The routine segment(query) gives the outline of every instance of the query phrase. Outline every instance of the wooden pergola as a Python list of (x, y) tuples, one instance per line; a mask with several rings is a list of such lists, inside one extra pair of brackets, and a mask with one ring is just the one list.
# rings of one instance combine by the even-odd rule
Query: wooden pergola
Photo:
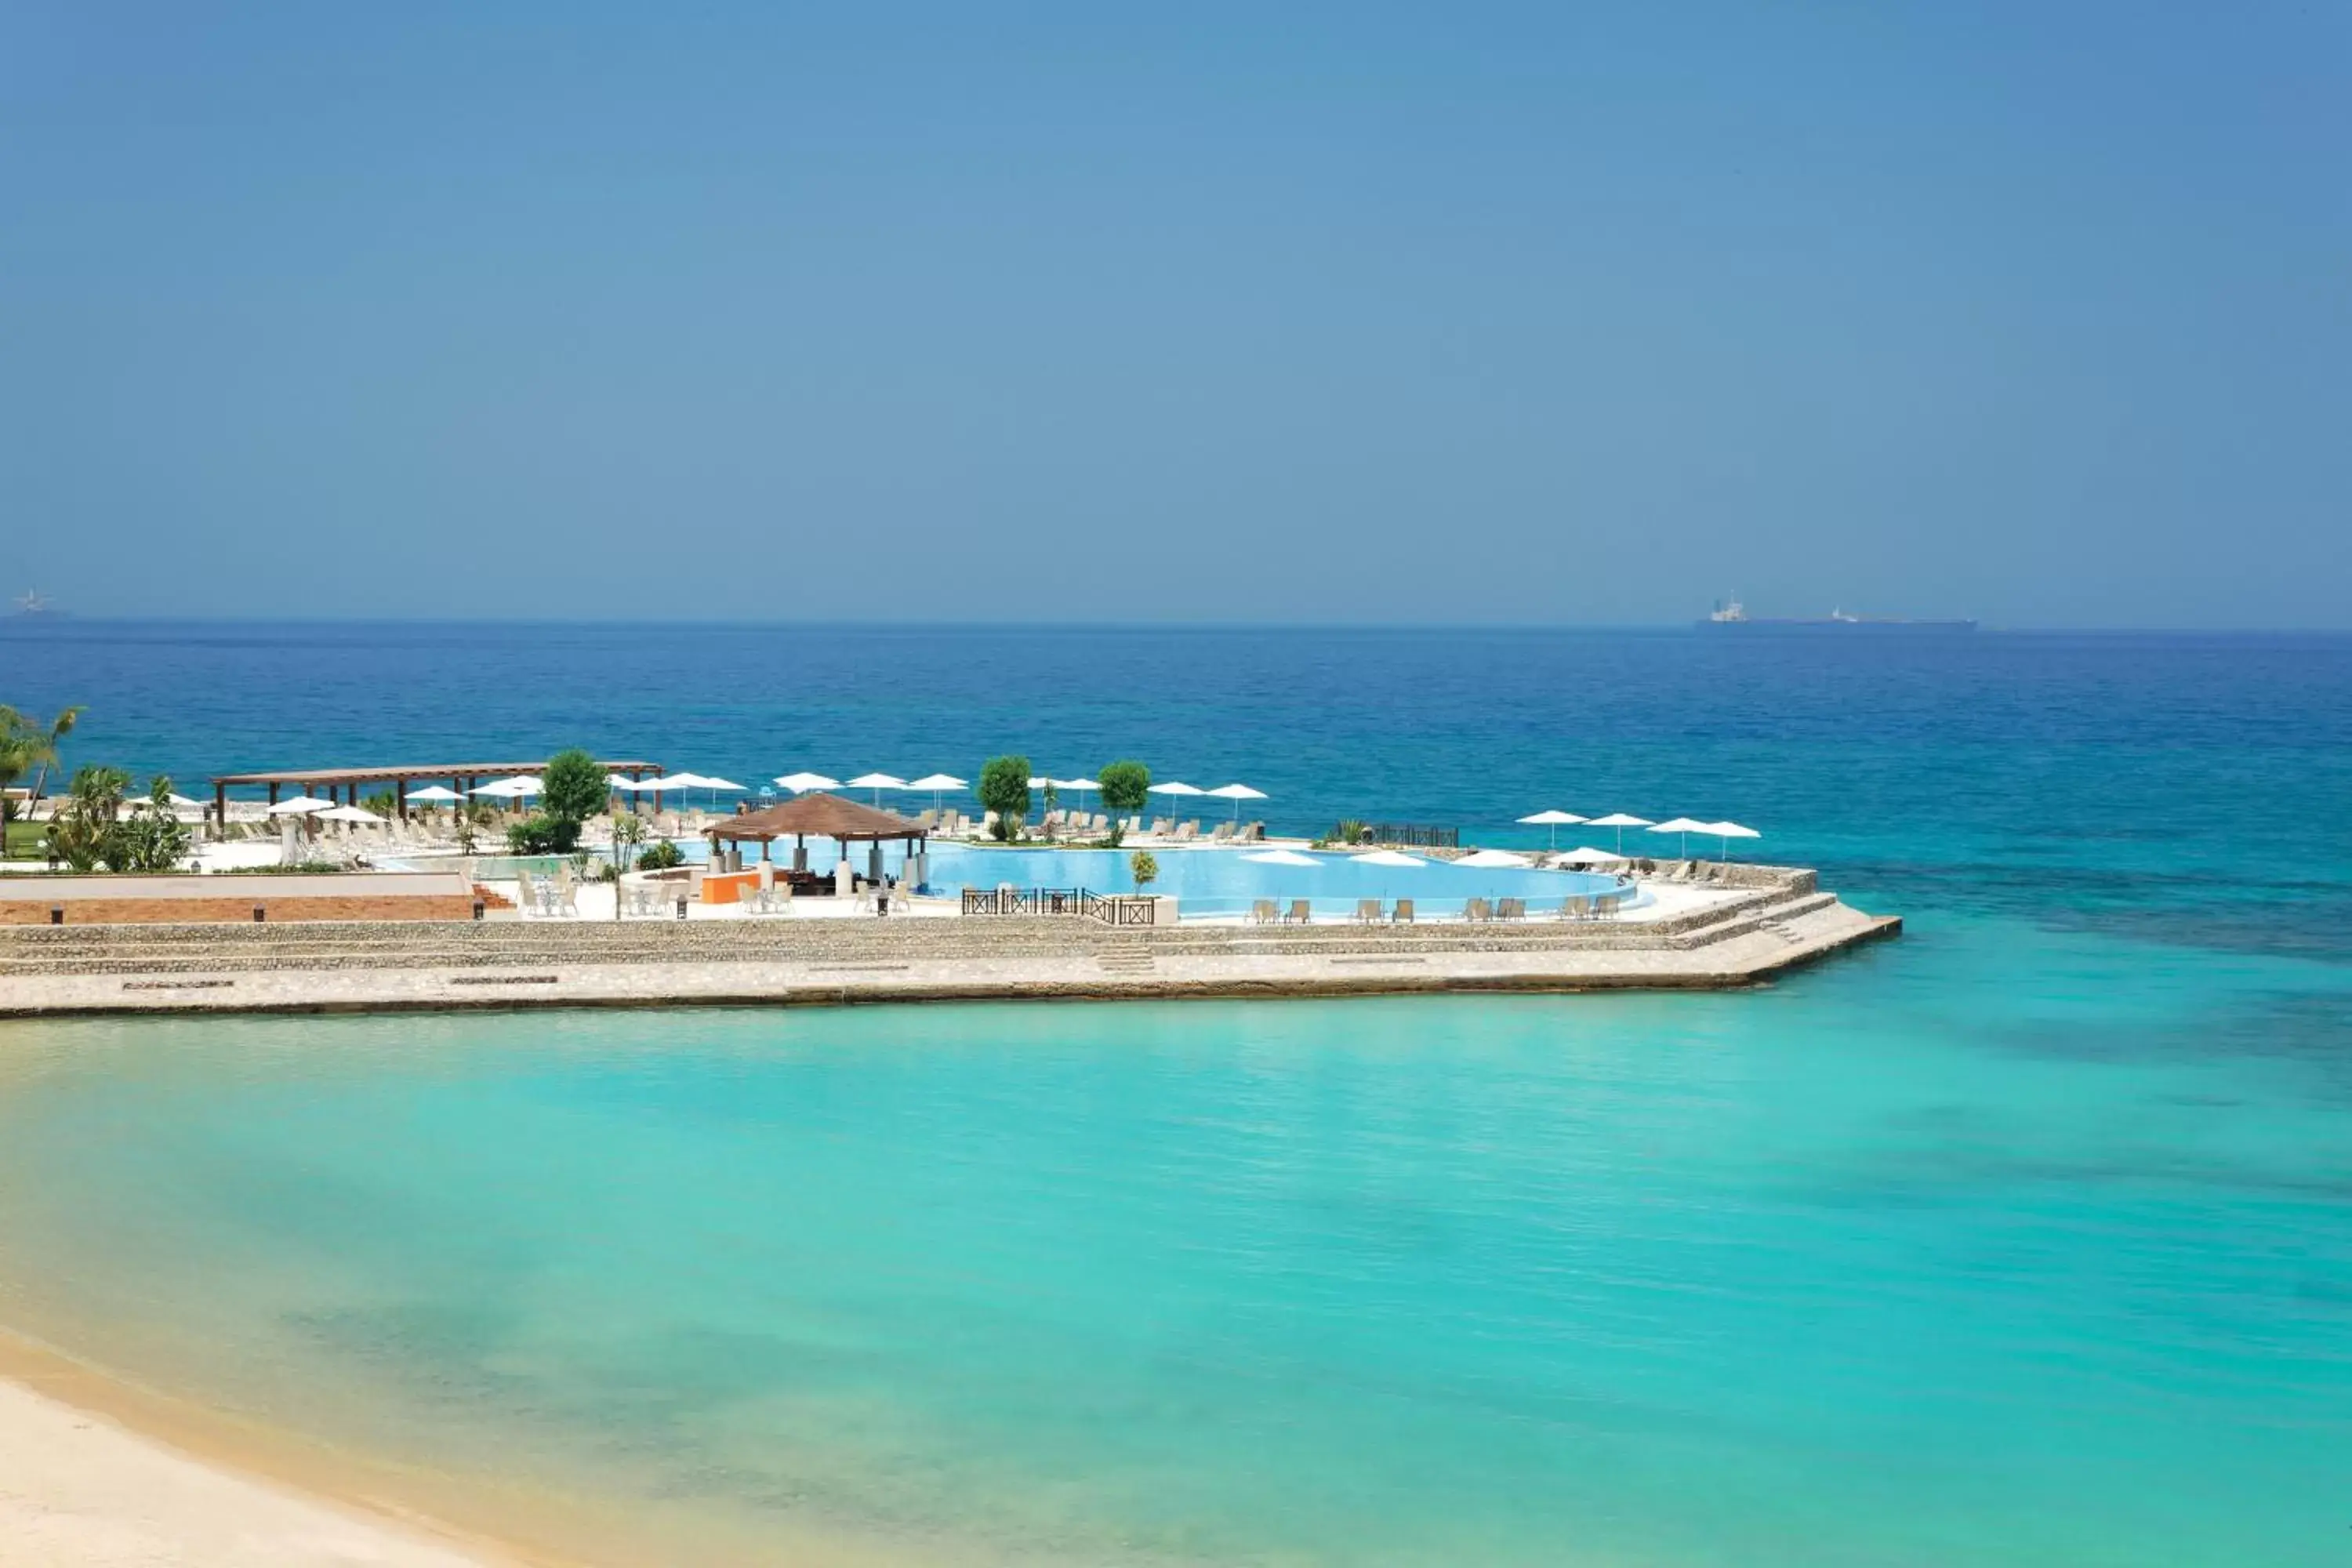
[(820, 791), (773, 805), (725, 817), (705, 829), (715, 860), (720, 841), (761, 843), (762, 861), (770, 859), (772, 842), (788, 837), (795, 841), (793, 870), (806, 869), (806, 840), (811, 837), (832, 838), (841, 846), (844, 859), (852, 842), (873, 843), (877, 861), (882, 841), (908, 840), (910, 855), (922, 853), (919, 846), (928, 839), (929, 830), (911, 820)]
[[(402, 821), (408, 817), (407, 790), (411, 784), (446, 781), (453, 791), (466, 795), (486, 779), (544, 771), (546, 759), (536, 761), (257, 772), (215, 776), (214, 824), (216, 835), (226, 825), (226, 791), (233, 787), (268, 787), (269, 805), (278, 805), (281, 789), (291, 785), (299, 794), (320, 790), (328, 800), (357, 806), (362, 784), (393, 784), (397, 803), (396, 811)], [(659, 763), (637, 760), (615, 760), (598, 763), (608, 774), (625, 774), (634, 780), (663, 772)], [(654, 810), (660, 810), (660, 795), (654, 795)]]

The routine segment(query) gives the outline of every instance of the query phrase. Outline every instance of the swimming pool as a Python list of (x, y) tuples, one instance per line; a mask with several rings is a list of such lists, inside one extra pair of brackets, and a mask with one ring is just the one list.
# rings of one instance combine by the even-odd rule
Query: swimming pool
[[(1339, 853), (1309, 853), (1314, 866), (1269, 865), (1249, 859), (1250, 851), (1229, 849), (1154, 850), (1160, 870), (1149, 891), (1177, 898), (1182, 917), (1246, 916), (1255, 900), (1272, 900), (1286, 910), (1291, 900), (1307, 898), (1318, 919), (1342, 919), (1353, 913), (1360, 900), (1412, 898), (1421, 916), (1459, 916), (1467, 899), (1524, 898), (1532, 909), (1549, 912), (1565, 898), (1614, 891), (1617, 885), (1612, 876), (1529, 868), (1467, 868), (1436, 860), (1409, 868), (1366, 864)], [(1010, 883), (1024, 887), (1084, 887), (1104, 893), (1137, 892), (1127, 850), (1050, 850), (943, 844), (931, 852), (929, 886), (942, 892)]]
[[(1468, 898), (1524, 898), (1536, 914), (1553, 912), (1562, 899), (1616, 891), (1614, 878), (1598, 874), (1506, 868), (1468, 868), (1435, 859), (1413, 868), (1370, 866), (1341, 853), (1304, 852), (1313, 866), (1270, 865), (1250, 859), (1249, 849), (1154, 849), (1160, 870), (1149, 891), (1178, 899), (1181, 918), (1245, 917), (1257, 899), (1273, 900), (1286, 911), (1291, 900), (1307, 898), (1317, 919), (1342, 920), (1354, 914), (1359, 900), (1412, 898), (1419, 917), (1459, 917)], [(1099, 893), (1136, 893), (1129, 850), (1015, 848), (935, 842), (930, 852), (929, 889), (951, 895), (967, 887), (1085, 888)], [(562, 857), (482, 856), (475, 858), (475, 875), (485, 879), (512, 879), (518, 867), (551, 876)], [(838, 857), (832, 841), (810, 843), (809, 868), (829, 873)], [(884, 865), (888, 875), (902, 875), (904, 851), (896, 844), (885, 846)], [(690, 865), (707, 860), (708, 846), (698, 839), (678, 843)], [(862, 876), (869, 863), (863, 845), (853, 847), (850, 862)], [(435, 862), (421, 858), (389, 864), (428, 869)], [(789, 860), (789, 846), (780, 846), (779, 860)], [(1643, 900), (1637, 892), (1625, 907)]]

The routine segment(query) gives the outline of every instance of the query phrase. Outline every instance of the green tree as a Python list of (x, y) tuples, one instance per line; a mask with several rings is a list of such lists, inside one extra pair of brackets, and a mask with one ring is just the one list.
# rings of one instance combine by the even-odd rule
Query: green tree
[(1031, 806), (1029, 758), (1019, 754), (989, 758), (981, 772), (976, 793), (984, 809), (996, 815), (991, 831), (999, 841), (1010, 842), (1017, 837)]
[(1130, 874), (1139, 893), (1157, 879), (1159, 867), (1156, 858), (1150, 851), (1139, 849), (1129, 857)]
[(647, 837), (646, 826), (643, 817), (629, 812), (622, 812), (615, 816), (613, 829), (614, 862), (618, 870), (625, 871), (631, 869), (635, 861), (635, 851)]
[(79, 872), (89, 872), (106, 862), (110, 869), (122, 868), (113, 862), (122, 856), (117, 828), (130, 777), (121, 769), (101, 764), (88, 764), (76, 771), (66, 798), (54, 816), (48, 836), (52, 850)]
[(610, 795), (609, 778), (604, 769), (585, 750), (572, 749), (560, 753), (549, 761), (541, 779), (541, 812), (548, 817), (583, 823), (604, 811)]
[(1097, 780), (1104, 806), (1112, 814), (1111, 846), (1116, 848), (1123, 840), (1125, 816), (1143, 811), (1149, 804), (1150, 769), (1139, 761), (1120, 760), (1101, 769)]

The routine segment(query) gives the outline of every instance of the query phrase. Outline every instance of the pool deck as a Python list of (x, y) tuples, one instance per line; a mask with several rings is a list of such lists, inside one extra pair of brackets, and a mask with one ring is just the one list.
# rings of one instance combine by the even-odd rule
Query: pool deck
[(17, 928), (0, 933), (0, 1016), (236, 1012), (363, 1012), (530, 1006), (786, 1005), (971, 1000), (1247, 998), (1424, 993), (1568, 992), (1607, 989), (1721, 989), (1748, 986), (1900, 930), (1900, 918), (1865, 914), (1815, 889), (1811, 872), (1790, 871), (1662, 921), (1268, 927), (1190, 922), (1156, 929), (1113, 929), (1082, 917), (609, 922), (588, 920), (320, 924), (308, 926)]

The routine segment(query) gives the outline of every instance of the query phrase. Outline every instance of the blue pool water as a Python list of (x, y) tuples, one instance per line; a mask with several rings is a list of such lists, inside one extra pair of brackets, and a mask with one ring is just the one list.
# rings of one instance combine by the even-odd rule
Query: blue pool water
[[(1286, 911), (1293, 900), (1307, 899), (1317, 919), (1336, 920), (1352, 917), (1361, 900), (1380, 900), (1388, 910), (1400, 899), (1412, 899), (1417, 916), (1459, 917), (1468, 898), (1524, 898), (1535, 915), (1557, 914), (1563, 899), (1619, 891), (1615, 878), (1601, 874), (1512, 868), (1467, 868), (1417, 857), (1412, 868), (1362, 863), (1343, 853), (1301, 851), (1316, 863), (1309, 867), (1268, 864), (1250, 859), (1251, 850), (1163, 848), (1153, 851), (1158, 870), (1148, 891), (1176, 898), (1182, 919), (1246, 916), (1257, 900), (1272, 900)], [(968, 888), (1085, 888), (1098, 893), (1140, 892), (1132, 875), (1131, 850), (1002, 848), (941, 843), (930, 849), (929, 889), (950, 893)], [(826, 872), (840, 858), (835, 845), (811, 845), (809, 866)], [(888, 846), (883, 862), (888, 875), (902, 875), (905, 857), (898, 846)], [(862, 845), (849, 858), (861, 875), (868, 865)], [(688, 849), (689, 859), (707, 858), (706, 845)]]
[[(1195, 783), (1251, 782), (1281, 830), (1378, 814), (1539, 848), (1511, 819), (1538, 807), (1737, 817), (1863, 906), (1906, 913), (1905, 937), (1748, 994), (37, 1024), (0, 1025), (0, 1318), (148, 1380), (360, 1450), (612, 1502), (644, 1528), (716, 1542), (698, 1560), (764, 1561), (819, 1535), (902, 1563), (1791, 1565), (2340, 1563), (2352, 1444), (2352, 639), (1998, 637), (1865, 645), (1658, 635), (671, 629), (612, 661), (609, 629), (86, 627), (0, 648), (18, 706), (89, 700), (83, 753), (190, 769), (595, 744), (724, 774), (952, 771), (1015, 746), (1056, 773), (1132, 754)], [(272, 678), (292, 654), (316, 675), (299, 713)]]

